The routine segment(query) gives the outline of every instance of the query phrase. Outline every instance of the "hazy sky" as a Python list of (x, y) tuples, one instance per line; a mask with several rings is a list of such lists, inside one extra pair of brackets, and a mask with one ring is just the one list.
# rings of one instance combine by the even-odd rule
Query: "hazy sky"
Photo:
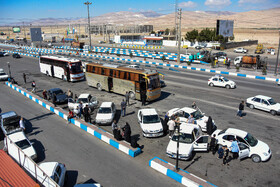
[[(28, 22), (40, 18), (66, 18), (87, 17), (87, 12), (86, 5), (82, 4), (86, 1), (78, 0), (0, 0), (0, 24), (2, 25), (17, 22)], [(99, 16), (106, 13), (122, 11), (131, 11), (135, 12), (148, 11), (153, 11), (164, 14), (174, 12), (174, 8), (175, 0), (95, 0), (89, 1), (93, 3), (90, 6), (90, 16), (92, 17)], [(224, 11), (241, 12), (253, 10), (259, 10), (271, 8), (280, 7), (280, 0), (194, 0), (188, 1), (178, 0), (178, 6), (184, 10), (216, 11)]]

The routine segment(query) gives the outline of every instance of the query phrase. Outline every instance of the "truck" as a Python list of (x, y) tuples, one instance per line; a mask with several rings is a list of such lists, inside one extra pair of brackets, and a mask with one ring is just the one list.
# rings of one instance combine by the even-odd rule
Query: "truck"
[(239, 56), (234, 59), (234, 65), (238, 67), (245, 67), (252, 68), (257, 67), (257, 69), (259, 69), (267, 65), (267, 57), (265, 57), (261, 58), (260, 55), (252, 56), (254, 55), (247, 55), (245, 56)]
[(263, 44), (258, 44), (255, 51), (255, 54), (263, 54), (264, 52)]
[(83, 47), (85, 43), (83, 42), (77, 42), (73, 41), (71, 44), (71, 47), (76, 48), (84, 49), (83, 48)]
[(16, 112), (12, 111), (4, 113), (2, 113), (0, 114), (0, 118), (1, 128), (4, 134), (4, 135), (8, 135), (19, 130), (21, 130), (19, 123), (21, 116), (17, 115)]

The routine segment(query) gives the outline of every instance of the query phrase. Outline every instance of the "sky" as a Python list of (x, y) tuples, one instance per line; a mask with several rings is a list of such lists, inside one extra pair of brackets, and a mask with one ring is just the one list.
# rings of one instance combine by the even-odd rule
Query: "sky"
[[(0, 25), (18, 22), (30, 22), (30, 21), (42, 18), (83, 18), (87, 17), (87, 7), (83, 3), (87, 1), (77, 0), (0, 0)], [(174, 12), (175, 0), (87, 0), (93, 4), (90, 7), (90, 17), (99, 16), (106, 13), (124, 11), (140, 12), (153, 11), (163, 14), (168, 14)], [(280, 0), (186, 0), (188, 1), (178, 0), (178, 8), (182, 8), (183, 11), (220, 11), (243, 12), (254, 10), (259, 10), (280, 7)]]

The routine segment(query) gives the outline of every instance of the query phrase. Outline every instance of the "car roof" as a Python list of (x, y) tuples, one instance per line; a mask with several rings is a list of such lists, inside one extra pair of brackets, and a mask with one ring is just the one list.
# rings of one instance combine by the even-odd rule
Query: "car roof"
[(14, 111), (10, 111), (5, 113), (0, 114), (2, 118), (8, 118), (13, 116), (17, 116), (17, 115)]
[(60, 163), (57, 162), (46, 162), (39, 164), (39, 167), (50, 177), (53, 175), (55, 167)]
[(140, 110), (144, 116), (149, 115), (158, 115), (155, 109), (154, 108), (151, 108), (147, 109), (142, 109)]
[(21, 131), (17, 131), (13, 133), (8, 135), (8, 136), (13, 142), (17, 142), (22, 140), (27, 139), (27, 138), (24, 133), (24, 132), (20, 130)]
[(85, 94), (81, 94), (78, 98), (88, 98), (90, 94), (84, 93)]
[(233, 128), (228, 128), (226, 131), (226, 133), (237, 135), (238, 135), (244, 138), (248, 133), (245, 131)]
[(267, 96), (261, 95), (257, 95), (254, 97), (258, 97), (259, 98), (268, 100), (272, 98)]
[(196, 127), (190, 124), (185, 123), (181, 123), (180, 128), (180, 132), (186, 133), (187, 134), (191, 134), (192, 133), (194, 129), (199, 129), (199, 127)]
[(100, 107), (112, 107), (110, 106), (114, 103), (112, 102), (103, 102)]
[(61, 90), (63, 89), (57, 88), (53, 88), (48, 90), (51, 91)]
[(189, 107), (184, 107), (178, 110), (177, 111), (181, 110), (185, 112), (191, 113), (197, 110), (194, 109)]

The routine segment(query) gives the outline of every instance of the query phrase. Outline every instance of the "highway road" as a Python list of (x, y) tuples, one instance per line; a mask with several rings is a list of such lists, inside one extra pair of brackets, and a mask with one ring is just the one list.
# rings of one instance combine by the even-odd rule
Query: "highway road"
[[(151, 107), (155, 108), (163, 118), (164, 113), (172, 108), (190, 106), (193, 101), (196, 101), (197, 105), (207, 116), (211, 116), (215, 121), (219, 129), (231, 127), (238, 128), (249, 132), (259, 139), (267, 143), (272, 151), (272, 157), (270, 161), (257, 164), (248, 159), (240, 161), (235, 160), (230, 162), (230, 166), (222, 166), (222, 161), (216, 159), (216, 157), (209, 153), (197, 153), (192, 161), (179, 161), (180, 168), (185, 169), (219, 186), (276, 186), (280, 181), (279, 177), (280, 173), (279, 164), (280, 164), (279, 145), (280, 141), (278, 138), (280, 131), (278, 127), (280, 123), (280, 116), (273, 116), (266, 112), (245, 108), (246, 115), (241, 121), (236, 115), (240, 101), (255, 95), (261, 94), (273, 97), (276, 101), (280, 102), (279, 91), (280, 87), (273, 82), (230, 76), (227, 77), (237, 83), (237, 89), (228, 90), (221, 88), (207, 86), (207, 81), (213, 74), (203, 72), (185, 71), (175, 72), (164, 69), (160, 71), (165, 74), (165, 81), (168, 86), (162, 89), (162, 97), (157, 101), (151, 103), (145, 107)], [(75, 94), (79, 94), (83, 92), (88, 92), (96, 96), (99, 101), (112, 101), (116, 103), (118, 109), (120, 109), (120, 101), (124, 96), (111, 93), (101, 92), (94, 88), (88, 87), (85, 81), (76, 83), (68, 83), (58, 79), (47, 77), (39, 72), (38, 59), (27, 57), (16, 59), (9, 57), (0, 58), (0, 63), (7, 72), (6, 60), (11, 63), (12, 74), (19, 83), (24, 87), (31, 88), (30, 84), (32, 80), (36, 81), (39, 88), (39, 95), (43, 89), (59, 87), (66, 91), (69, 87)], [(119, 124), (122, 125), (126, 122), (130, 123), (133, 136), (139, 138), (139, 144), (144, 146), (143, 153), (135, 158), (135, 161), (141, 164), (148, 164), (148, 160), (156, 156), (175, 164), (175, 160), (169, 158), (164, 154), (169, 140), (168, 136), (152, 139), (143, 138), (141, 134), (141, 130), (137, 122), (136, 113), (141, 107), (139, 101), (134, 101), (132, 105), (126, 111), (130, 114), (123, 118), (119, 118)], [(22, 76), (23, 72), (27, 73), (28, 81), (28, 85), (22, 85), (23, 81)], [(110, 132), (110, 127), (103, 126), (101, 127)], [(61, 107), (66, 109), (65, 105)], [(95, 118), (95, 114), (91, 117)], [(111, 150), (116, 152), (118, 150)], [(97, 182), (103, 183), (98, 180)]]

